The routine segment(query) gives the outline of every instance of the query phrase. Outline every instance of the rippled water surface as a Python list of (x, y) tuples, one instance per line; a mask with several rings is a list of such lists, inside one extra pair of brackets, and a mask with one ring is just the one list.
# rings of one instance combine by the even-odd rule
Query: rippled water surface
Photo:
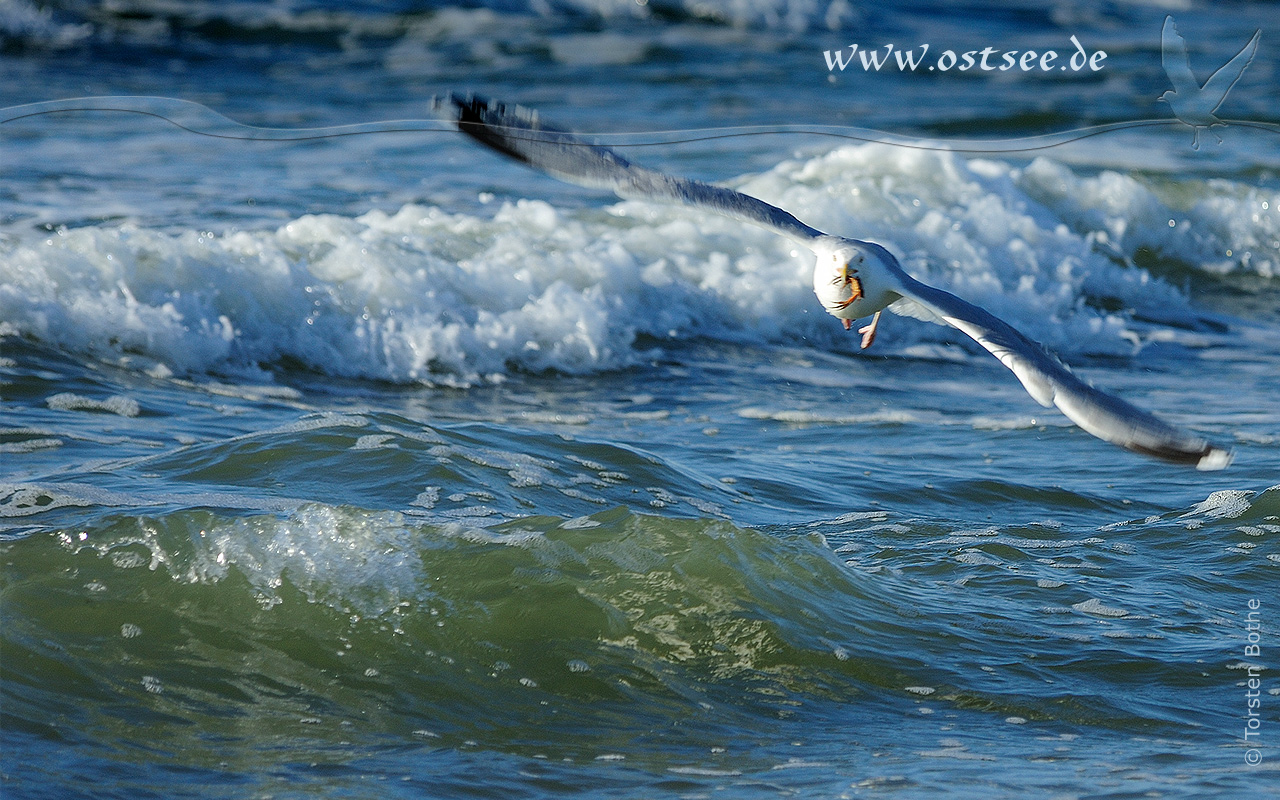
[[(1051, 348), (1088, 380), (1235, 450), (1229, 470), (1204, 474), (1116, 450), (1034, 403), (1006, 369), (955, 331), (906, 316), (887, 316), (869, 352), (814, 303), (808, 258), (769, 233), (689, 210), (607, 198), (530, 173), (442, 130), (257, 143), (198, 136), (151, 117), (99, 111), (44, 115), (0, 124), (0, 555), (1, 793), (5, 798), (277, 797), (1270, 797), (1280, 782), (1280, 689), (1274, 678), (1280, 561), (1280, 192), (1280, 135), (1234, 123), (1196, 149), (1180, 123), (1127, 128), (1035, 152), (950, 152), (797, 133), (796, 126), (842, 125), (913, 137), (1011, 140), (1099, 124), (1168, 118), (1158, 47), (1165, 7), (983, 3), (959, 12), (928, 2), (882, 11), (841, 2), (372, 4), (18, 3), (0, 6), (0, 66), (8, 105), (86, 95), (158, 95), (196, 101), (245, 124), (282, 128), (428, 118), (431, 94), (472, 89), (533, 106), (565, 125), (628, 137), (628, 157), (751, 192), (826, 230), (883, 241), (913, 274), (985, 306)], [(1066, 48), (1071, 34), (1109, 58), (1094, 76), (828, 74), (822, 49), (919, 40), (941, 48)], [(1275, 124), (1274, 24), (1265, 3), (1210, 7), (1173, 9), (1202, 78), (1262, 29), (1262, 47), (1221, 110), (1226, 118)], [(754, 125), (753, 135), (680, 143), (652, 132)], [(1252, 697), (1260, 732), (1245, 739)]]

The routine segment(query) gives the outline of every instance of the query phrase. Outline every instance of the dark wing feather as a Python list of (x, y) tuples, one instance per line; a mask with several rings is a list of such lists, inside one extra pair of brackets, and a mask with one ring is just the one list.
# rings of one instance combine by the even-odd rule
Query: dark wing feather
[(510, 108), (473, 95), (466, 97), (450, 95), (448, 100), (459, 130), (491, 148), (569, 183), (611, 191), (623, 198), (675, 202), (707, 209), (726, 216), (765, 227), (805, 245), (825, 235), (773, 205), (733, 190), (687, 179), (671, 176), (633, 164), (614, 150), (590, 143), (573, 134), (542, 123), (536, 113), (519, 107)]

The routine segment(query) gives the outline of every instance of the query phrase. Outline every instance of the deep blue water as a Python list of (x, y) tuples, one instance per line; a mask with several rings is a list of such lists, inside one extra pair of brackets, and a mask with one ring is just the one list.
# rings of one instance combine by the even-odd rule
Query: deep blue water
[[(52, 113), (0, 122), (0, 614), (0, 794), (7, 798), (131, 797), (1271, 797), (1280, 781), (1280, 687), (1275, 681), (1280, 563), (1280, 148), (1273, 10), (1269, 5), (902, 3), (883, 10), (839, 2), (166, 3), (15, 3), (0, 6), (0, 74), (6, 107), (79, 97), (134, 96), (119, 109)], [(430, 98), (447, 91), (479, 91), (620, 144), (629, 159), (758, 194), (824, 230), (884, 242), (914, 275), (981, 304), (1048, 346), (1084, 378), (1236, 451), (1227, 471), (1199, 472), (1116, 450), (1034, 403), (998, 362), (950, 328), (888, 314), (867, 352), (813, 301), (809, 257), (767, 232), (680, 208), (621, 201), (534, 174), (431, 122)], [(850, 46), (1071, 53), (1070, 37), (1108, 56), (1098, 72), (829, 70), (822, 53)], [(1202, 82), (1261, 30), (1259, 50), (1218, 111), (1229, 125), (1193, 136), (1164, 103), (1159, 32), (1172, 13)], [(177, 108), (144, 96), (202, 103), (215, 133), (243, 125), (292, 130), (410, 119), (404, 130), (304, 140), (215, 138), (136, 112)]]

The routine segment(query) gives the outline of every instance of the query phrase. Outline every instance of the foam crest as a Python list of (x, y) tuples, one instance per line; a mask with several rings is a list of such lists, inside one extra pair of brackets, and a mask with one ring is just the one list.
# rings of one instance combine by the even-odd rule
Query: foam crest
[[(0, 311), (9, 331), (158, 373), (225, 373), (252, 380), (279, 363), (299, 363), (331, 375), (458, 384), (497, 379), (513, 370), (588, 373), (624, 367), (646, 356), (635, 347), (641, 336), (661, 341), (699, 338), (855, 350), (857, 342), (817, 308), (809, 288), (812, 255), (770, 233), (702, 212), (632, 201), (601, 210), (563, 211), (537, 199), (502, 203), (490, 217), (410, 204), (393, 213), (304, 216), (274, 231), (166, 233), (129, 224), (61, 230), (6, 241)], [(1087, 179), (1043, 158), (1022, 170), (1000, 162), (880, 145), (857, 145), (779, 166), (736, 184), (827, 231), (880, 241), (900, 255), (909, 272), (990, 309), (1059, 352), (1131, 355), (1135, 348), (1134, 313), (1150, 320), (1194, 317), (1186, 296), (1131, 261), (1143, 247), (1215, 272), (1226, 268), (1205, 253), (1248, 246), (1230, 268), (1274, 274), (1280, 218), (1259, 191), (1220, 180), (1202, 184), (1198, 202), (1177, 212), (1135, 179), (1108, 173)], [(878, 347), (906, 353), (927, 343), (964, 341), (946, 327), (901, 320)]]
[(1280, 276), (1280, 198), (1276, 192), (1223, 180), (1195, 181), (1182, 186), (1151, 186), (1130, 175), (1107, 170), (1093, 177), (1079, 177), (1061, 164), (1040, 157), (1027, 168), (1013, 173), (1018, 187), (1043, 204), (1072, 229), (1111, 246), (1128, 259), (1142, 249), (1196, 268), (1218, 273), (1241, 272), (1269, 278)]
[(1280, 519), (1280, 515), (1272, 513), (1280, 510), (1280, 484), (1261, 491), (1247, 490), (1222, 490), (1214, 492), (1179, 517), (1190, 530), (1202, 527), (1205, 522), (1214, 522), (1222, 520), (1252, 519), (1264, 519), (1269, 522)]

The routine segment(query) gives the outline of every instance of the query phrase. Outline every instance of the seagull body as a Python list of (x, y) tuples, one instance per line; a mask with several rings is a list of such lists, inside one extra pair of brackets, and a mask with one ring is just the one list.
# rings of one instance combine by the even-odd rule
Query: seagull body
[(543, 124), (535, 112), (488, 102), (481, 98), (451, 96), (435, 105), (446, 110), (462, 132), (492, 148), (567, 182), (611, 191), (626, 199), (674, 202), (705, 209), (769, 229), (811, 249), (816, 256), (813, 289), (824, 309), (851, 329), (852, 321), (872, 316), (872, 323), (860, 329), (864, 349), (874, 340), (880, 311), (904, 297), (929, 310), (937, 319), (969, 335), (1010, 369), (1036, 401), (1045, 407), (1055, 405), (1086, 432), (1130, 450), (1205, 470), (1222, 469), (1231, 462), (1231, 453), (1081, 381), (1041, 347), (989, 312), (911, 277), (887, 249), (873, 242), (829, 235), (802, 222), (784, 210), (734, 190), (669, 175), (632, 164), (615, 151), (589, 143), (571, 133)]
[(1249, 42), (1229, 61), (1217, 70), (1202, 86), (1192, 72), (1185, 40), (1178, 32), (1172, 16), (1167, 16), (1162, 29), (1161, 40), (1162, 63), (1173, 89), (1162, 94), (1158, 99), (1168, 103), (1179, 120), (1193, 127), (1193, 148), (1199, 149), (1199, 129), (1225, 125), (1215, 114), (1231, 88), (1239, 79), (1255, 55), (1260, 37), (1260, 30), (1255, 33)]

